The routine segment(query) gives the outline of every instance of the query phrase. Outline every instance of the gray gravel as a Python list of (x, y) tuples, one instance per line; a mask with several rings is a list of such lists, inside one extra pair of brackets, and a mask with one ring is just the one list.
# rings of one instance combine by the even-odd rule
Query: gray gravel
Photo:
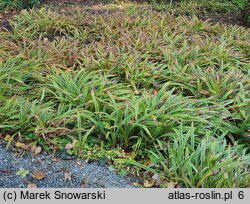
[[(87, 163), (83, 160), (68, 160), (58, 159), (57, 161), (53, 161), (51, 156), (47, 153), (43, 153), (38, 155), (34, 157), (27, 155), (17, 156), (14, 151), (8, 150), (7, 152), (4, 146), (0, 141), (0, 187), (11, 188), (9, 187), (20, 188), (27, 187), (28, 184), (36, 184), (38, 188), (68, 188), (72, 187), (77, 188), (83, 187), (94, 188), (133, 188), (132, 184), (133, 180), (132, 178), (124, 178), (117, 174), (116, 172), (106, 165), (102, 166), (95, 162), (91, 163)], [(45, 178), (41, 180), (34, 179), (31, 174), (33, 173), (40, 170), (45, 173)], [(29, 170), (29, 174), (24, 178), (16, 175), (16, 172), (20, 169), (18, 168), (23, 168)], [(71, 172), (71, 181), (65, 179), (65, 173)]]

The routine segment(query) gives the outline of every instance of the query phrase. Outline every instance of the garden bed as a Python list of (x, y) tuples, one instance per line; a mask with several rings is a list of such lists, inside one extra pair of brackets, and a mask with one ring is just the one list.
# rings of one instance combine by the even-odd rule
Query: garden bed
[[(177, 7), (166, 7), (166, 5), (126, 3), (85, 5), (86, 2), (74, 4), (74, 2), (59, 3), (53, 1), (50, 5), (44, 4), (30, 10), (23, 10), (15, 16), (5, 14), (10, 21), (4, 19), (0, 33), (0, 139), (5, 141), (8, 146), (42, 157), (47, 154), (64, 153), (73, 158), (101, 161), (103, 165), (113, 166), (121, 176), (132, 175), (144, 181), (140, 184), (148, 187), (249, 187), (250, 183), (249, 126), (249, 79), (250, 57), (250, 28), (241, 26), (202, 20), (196, 17), (207, 19), (223, 9), (222, 5), (206, 5), (206, 11), (210, 8), (211, 12), (204, 14), (204, 9), (200, 13), (201, 4), (187, 4)], [(28, 163), (28, 168), (33, 165), (27, 160), (19, 160)], [(187, 13), (189, 7), (194, 9)], [(224, 15), (232, 15), (225, 11)], [(2, 148), (2, 154), (7, 154)]]

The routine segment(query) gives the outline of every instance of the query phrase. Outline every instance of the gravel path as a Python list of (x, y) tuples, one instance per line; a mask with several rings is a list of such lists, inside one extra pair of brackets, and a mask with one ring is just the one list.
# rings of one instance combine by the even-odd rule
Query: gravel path
[[(3, 144), (0, 143), (0, 187), (12, 187), (21, 188), (26, 187), (30, 184), (35, 184), (39, 188), (67, 188), (72, 187), (77, 188), (81, 187), (96, 188), (133, 188), (132, 183), (131, 185), (133, 179), (129, 178), (123, 178), (110, 168), (109, 169), (107, 165), (101, 166), (97, 163), (92, 163), (88, 164), (83, 160), (78, 161), (75, 159), (71, 160), (67, 160), (57, 159), (57, 161), (53, 161), (51, 155), (44, 153), (34, 157), (34, 158), (29, 155), (23, 156), (17, 156), (12, 150), (6, 151), (6, 150)], [(16, 175), (16, 172), (20, 169), (18, 168), (23, 168), (29, 170), (29, 174), (24, 178)], [(32, 177), (32, 173), (37, 171), (41, 171), (45, 174), (45, 178), (41, 180), (36, 179)], [(68, 179), (64, 180), (69, 176), (70, 173), (71, 181)]]

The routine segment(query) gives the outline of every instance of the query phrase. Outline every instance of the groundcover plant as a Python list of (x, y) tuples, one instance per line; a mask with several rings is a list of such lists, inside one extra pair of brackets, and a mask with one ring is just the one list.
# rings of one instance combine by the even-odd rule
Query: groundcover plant
[[(217, 24), (212, 25), (193, 16), (176, 16), (170, 12), (154, 10), (155, 5), (128, 3), (102, 5), (102, 7), (72, 7), (71, 13), (66, 14), (46, 8), (23, 10), (11, 20), (11, 31), (0, 31), (0, 126), (1, 136), (7, 143), (7, 147), (14, 143), (18, 148), (34, 149), (40, 146), (44, 152), (57, 149), (86, 158), (105, 158), (116, 165), (139, 170), (138, 175), (145, 175), (146, 187), (157, 186), (165, 187), (169, 185), (183, 187), (250, 187), (250, 162), (249, 145), (250, 117), (249, 112), (250, 29), (238, 26)], [(162, 180), (156, 184), (155, 175)]]

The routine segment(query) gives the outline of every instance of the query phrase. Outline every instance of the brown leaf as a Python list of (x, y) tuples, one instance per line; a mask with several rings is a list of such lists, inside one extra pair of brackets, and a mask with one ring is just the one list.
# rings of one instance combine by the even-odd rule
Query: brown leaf
[(134, 158), (136, 156), (135, 153), (136, 152), (127, 153), (123, 150), (118, 150), (114, 151), (115, 155), (116, 153), (118, 157), (128, 159)]
[(34, 152), (35, 154), (35, 155), (40, 153), (42, 149), (39, 145), (38, 147), (36, 147)]
[(173, 181), (167, 183), (167, 188), (175, 188), (177, 184), (176, 182), (171, 182)]
[(52, 161), (57, 162), (58, 160), (56, 156), (54, 151), (53, 150), (51, 157), (52, 155)]
[(144, 187), (149, 188), (154, 186), (154, 180), (152, 179), (148, 180), (145, 180), (144, 183)]
[(86, 179), (85, 179), (81, 181), (81, 188), (89, 188), (88, 180)]
[(45, 38), (43, 39), (45, 43), (49, 41), (48, 38)]
[(44, 178), (45, 178), (45, 174), (41, 171), (37, 171), (33, 173), (32, 176), (34, 179), (41, 180)]
[(57, 145), (55, 146), (53, 146), (53, 150), (55, 150), (55, 151), (59, 149), (59, 146)]
[(133, 182), (133, 186), (135, 187), (139, 187), (141, 185), (137, 182)]
[(58, 160), (56, 157), (52, 157), (52, 161), (55, 162), (59, 161)]
[(16, 142), (16, 144), (15, 144), (17, 148), (22, 148), (20, 149), (28, 150), (29, 148), (29, 146), (25, 144), (20, 142)]
[(82, 166), (82, 164), (80, 160), (77, 160), (77, 164), (78, 166)]
[(71, 181), (72, 177), (72, 173), (70, 172), (66, 172), (64, 175), (64, 180), (66, 181), (68, 181), (66, 180)]
[(34, 184), (31, 183), (27, 185), (27, 188), (37, 188), (37, 186), (38, 185)]
[(31, 150), (33, 156), (39, 154), (41, 152), (42, 148), (39, 146), (33, 146), (32, 145)]
[(158, 91), (156, 88), (155, 90), (153, 90), (152, 94), (155, 95), (157, 95)]
[(71, 150), (74, 146), (72, 144), (68, 143), (68, 145), (67, 143), (65, 147), (67, 150)]
[(143, 163), (146, 167), (147, 166), (151, 164), (152, 163), (151, 160), (147, 160), (147, 161)]
[(6, 135), (4, 139), (7, 143), (8, 142), (11, 140), (11, 136), (10, 135)]
[(16, 144), (15, 144), (17, 148), (19, 148), (24, 144), (20, 142), (16, 142)]

